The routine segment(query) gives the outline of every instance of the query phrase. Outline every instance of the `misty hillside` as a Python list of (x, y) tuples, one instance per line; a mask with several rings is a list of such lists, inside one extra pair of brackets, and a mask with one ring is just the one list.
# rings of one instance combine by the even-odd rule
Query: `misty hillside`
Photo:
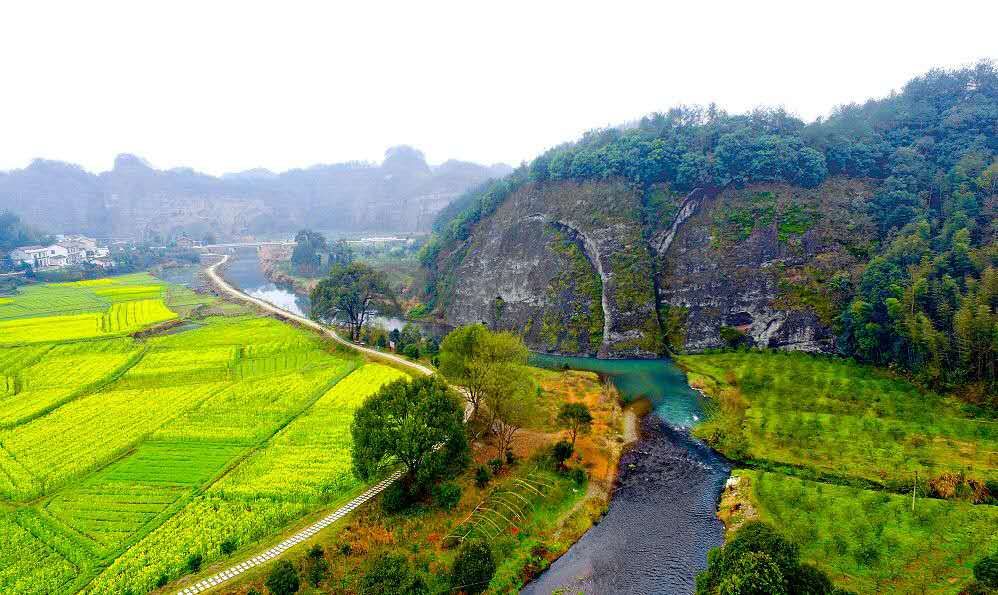
[(277, 174), (261, 168), (215, 177), (184, 168), (157, 170), (135, 155), (119, 154), (111, 170), (95, 175), (74, 164), (38, 159), (23, 169), (0, 173), (0, 210), (7, 209), (21, 216), (25, 222), (51, 234), (81, 232), (102, 237), (138, 238), (153, 232), (167, 237), (183, 232), (198, 238), (209, 232), (223, 239), (252, 234), (290, 232), (307, 225), (313, 228), (344, 231), (428, 231), (436, 214), (467, 189), (512, 171), (505, 165), (487, 166), (452, 160), (437, 166), (429, 166), (420, 151), (401, 145), (388, 150), (382, 164), (358, 162), (315, 166)]

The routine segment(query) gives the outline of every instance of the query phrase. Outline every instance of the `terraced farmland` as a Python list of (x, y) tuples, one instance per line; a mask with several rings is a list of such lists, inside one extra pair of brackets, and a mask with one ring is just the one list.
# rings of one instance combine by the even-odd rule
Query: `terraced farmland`
[[(141, 593), (189, 573), (188, 559), (197, 553), (207, 565), (233, 551), (269, 539), (304, 516), (347, 499), (364, 488), (350, 473), (349, 452), (351, 414), (366, 396), (403, 373), (336, 350), (318, 336), (269, 318), (259, 318), (143, 274), (87, 282), (33, 286), (19, 295), (0, 301), (0, 593)], [(178, 312), (190, 320), (170, 330), (146, 332), (158, 323), (178, 318)]]

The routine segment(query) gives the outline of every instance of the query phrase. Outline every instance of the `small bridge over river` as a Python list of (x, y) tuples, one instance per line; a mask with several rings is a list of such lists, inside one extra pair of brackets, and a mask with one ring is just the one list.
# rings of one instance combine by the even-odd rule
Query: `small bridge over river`
[(247, 248), (254, 247), (258, 248), (264, 246), (287, 247), (293, 247), (297, 245), (297, 242), (293, 241), (263, 241), (259, 242), (240, 242), (232, 243), (210, 244), (201, 246), (202, 248), (211, 250), (214, 249), (239, 248)]

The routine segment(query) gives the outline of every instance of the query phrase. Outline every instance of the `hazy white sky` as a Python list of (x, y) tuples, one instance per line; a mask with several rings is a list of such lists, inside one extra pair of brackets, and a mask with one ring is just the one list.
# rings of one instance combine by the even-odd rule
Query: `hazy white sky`
[(622, 122), (678, 104), (715, 102), (732, 112), (778, 104), (807, 119), (829, 112), (833, 105), (883, 95), (934, 66), (957, 66), (998, 55), (998, 1), (881, 2), (876, 0), (823, 2), (547, 2), (543, 1), (377, 2), (66, 1), (17, 0), (0, 4), (0, 170), (22, 167), (36, 157), (73, 161), (95, 172), (110, 168), (115, 154), (131, 151), (161, 168), (187, 165), (214, 174), (263, 166), (275, 170), (355, 159), (379, 161), (388, 146), (405, 143), (421, 148), (432, 163), (450, 158), (516, 164), (591, 128)]

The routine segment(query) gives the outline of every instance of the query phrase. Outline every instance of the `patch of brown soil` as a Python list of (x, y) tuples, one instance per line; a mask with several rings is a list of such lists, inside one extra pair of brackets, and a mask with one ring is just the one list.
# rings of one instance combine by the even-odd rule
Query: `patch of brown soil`
[(729, 536), (746, 522), (758, 519), (759, 513), (752, 503), (750, 496), (752, 490), (750, 477), (732, 475), (728, 480), (722, 495), (717, 514), (718, 518), (724, 523), (726, 532)]

